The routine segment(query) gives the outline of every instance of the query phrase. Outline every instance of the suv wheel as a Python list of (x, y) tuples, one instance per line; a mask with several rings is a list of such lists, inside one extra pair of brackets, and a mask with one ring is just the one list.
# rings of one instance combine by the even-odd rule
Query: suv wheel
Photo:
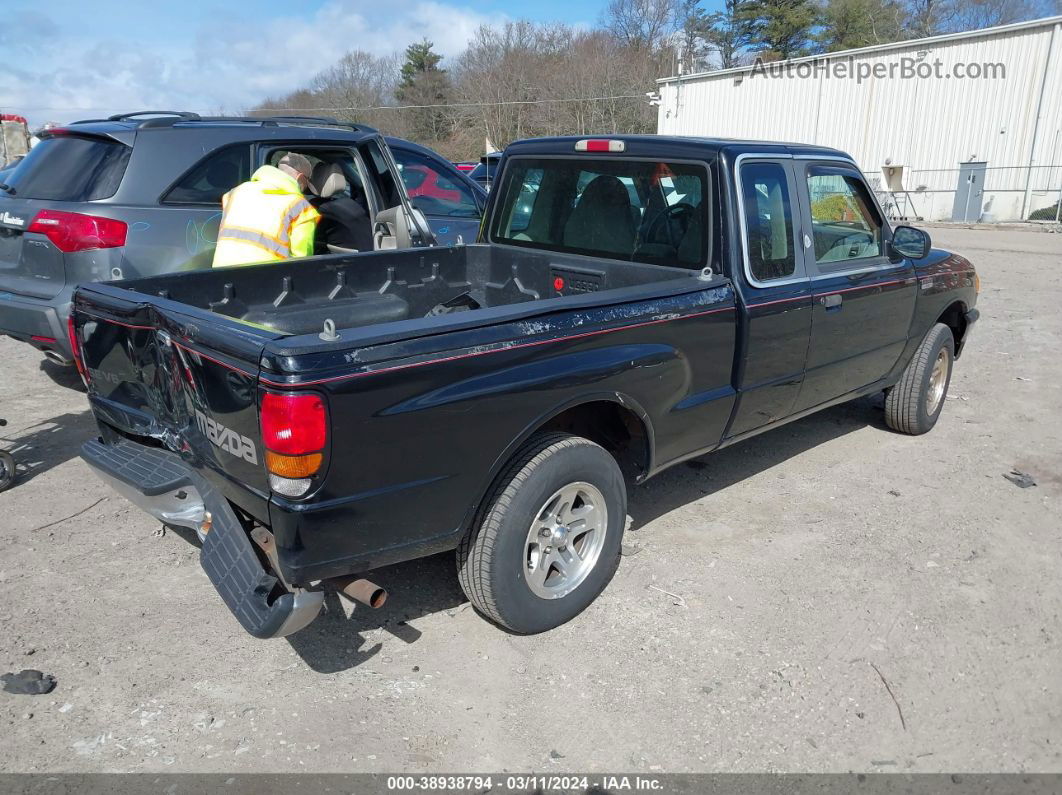
[(519, 634), (537, 633), (559, 626), (579, 614), (600, 594), (616, 570), (626, 517), (626, 491), (622, 474), (616, 460), (600, 446), (584, 438), (560, 433), (547, 433), (531, 438), (499, 477), (474, 524), (459, 546), (457, 560), (461, 587), (477, 609), (497, 623)]

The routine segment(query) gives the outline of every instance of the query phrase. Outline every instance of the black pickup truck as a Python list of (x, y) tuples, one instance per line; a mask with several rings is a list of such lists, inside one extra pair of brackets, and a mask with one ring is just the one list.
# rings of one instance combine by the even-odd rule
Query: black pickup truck
[(70, 332), (101, 434), (83, 448), (83, 459), (118, 491), (163, 521), (195, 528), (202, 539), (201, 564), (242, 626), (258, 638), (289, 634), (308, 624), (318, 612), (327, 579), (374, 604), (384, 595), (355, 575), (389, 564), (456, 548), (460, 584), (481, 614), (518, 633), (545, 631), (575, 617), (603, 590), (617, 566), (626, 512), (626, 484), (839, 402), (884, 390), (888, 426), (911, 435), (930, 431), (943, 408), (950, 375), (977, 316), (978, 279), (968, 260), (931, 247), (925, 232), (888, 223), (855, 163), (840, 151), (800, 145), (634, 136), (599, 139), (555, 138), (518, 142), (506, 149), (477, 244), (327, 257), (79, 287)]

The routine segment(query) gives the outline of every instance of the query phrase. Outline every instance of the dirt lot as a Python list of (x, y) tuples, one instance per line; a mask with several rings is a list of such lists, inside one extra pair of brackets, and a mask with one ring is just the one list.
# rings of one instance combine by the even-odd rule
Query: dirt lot
[[(18, 485), (0, 496), (0, 670), (39, 668), (59, 679), (51, 695), (0, 695), (0, 770), (5, 771), (715, 771), (1062, 771), (1061, 615), (1062, 363), (1062, 235), (934, 228), (936, 242), (970, 256), (982, 273), (981, 322), (956, 370), (944, 416), (930, 436), (912, 439), (885, 430), (879, 398), (843, 405), (664, 474), (632, 492), (630, 543), (641, 551), (625, 557), (614, 581), (590, 611), (558, 630), (535, 637), (513, 637), (482, 620), (463, 600), (448, 555), (378, 571), (374, 579), (392, 591), (387, 608), (374, 612), (330, 599), (328, 614), (291, 639), (261, 642), (243, 634), (198, 566), (196, 546), (159, 526), (97, 482), (77, 457), (78, 445), (94, 432), (84, 395), (59, 386), (69, 375), (42, 368), (35, 351), (0, 338), (0, 416), (9, 420), (1, 442), (25, 465)], [(1014, 467), (1034, 475), (1037, 487), (1022, 490), (1001, 477)]]

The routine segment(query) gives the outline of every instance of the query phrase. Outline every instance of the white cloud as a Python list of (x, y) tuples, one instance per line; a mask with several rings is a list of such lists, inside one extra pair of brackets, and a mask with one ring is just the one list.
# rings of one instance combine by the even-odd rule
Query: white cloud
[(181, 109), (238, 112), (271, 95), (282, 95), (303, 85), (349, 50), (358, 49), (381, 55), (403, 50), (408, 44), (426, 37), (433, 41), (438, 52), (450, 58), (461, 52), (478, 25), (504, 22), (502, 15), (489, 16), (467, 7), (430, 0), (392, 0), (370, 4), (357, 0), (330, 0), (310, 15), (252, 18), (211, 8), (202, 10), (198, 23), (179, 31), (158, 30), (149, 41), (133, 32), (119, 39), (112, 26), (105, 34), (60, 24), (43, 12), (18, 12), (0, 34), (0, 51), (16, 51), (20, 57), (6, 60), (4, 81), (0, 85), (0, 109), (25, 113), (34, 124), (50, 119), (60, 121), (137, 109)]

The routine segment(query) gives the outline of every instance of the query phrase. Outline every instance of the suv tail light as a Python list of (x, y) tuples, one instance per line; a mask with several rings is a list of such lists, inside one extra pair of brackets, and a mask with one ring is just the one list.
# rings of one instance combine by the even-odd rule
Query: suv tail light
[(323, 398), (315, 394), (292, 394), (263, 391), (259, 418), (265, 449), (265, 461), (272, 489), (286, 496), (300, 496), (310, 489), (312, 476), (320, 470), (327, 441), (327, 415)]
[(46, 209), (39, 212), (26, 231), (45, 235), (57, 248), (66, 253), (88, 250), (118, 247), (125, 246), (128, 227), (126, 223), (118, 220), (85, 214)]
[(71, 348), (73, 358), (80, 376), (84, 383), (88, 386), (88, 380), (81, 353), (80, 342), (72, 308), (67, 323), (68, 337)]

